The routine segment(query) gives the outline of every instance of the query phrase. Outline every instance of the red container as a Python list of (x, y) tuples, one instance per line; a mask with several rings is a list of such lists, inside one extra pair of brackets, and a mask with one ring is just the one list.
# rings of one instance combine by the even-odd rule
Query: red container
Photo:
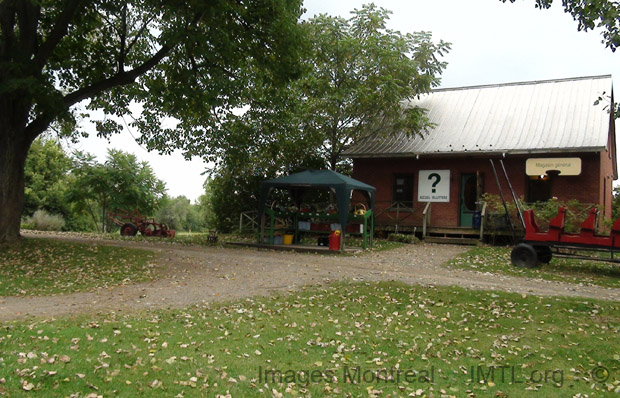
[(361, 225), (362, 224), (350, 224), (346, 226), (346, 231), (350, 233), (361, 233), (362, 230)]
[(336, 230), (338, 231), (333, 231), (329, 236), (329, 250), (332, 251), (339, 251), (340, 249), (340, 231)]
[(313, 231), (321, 231), (325, 232), (330, 231), (330, 225), (325, 223), (311, 223), (311, 228), (309, 228)]

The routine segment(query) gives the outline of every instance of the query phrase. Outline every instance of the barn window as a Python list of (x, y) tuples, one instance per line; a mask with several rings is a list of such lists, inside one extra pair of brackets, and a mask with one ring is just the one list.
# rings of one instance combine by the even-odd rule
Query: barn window
[(413, 175), (409, 174), (405, 175), (395, 175), (394, 180), (394, 185), (393, 202), (399, 202), (401, 206), (406, 206), (410, 207), (413, 206), (413, 193), (414, 179)]
[(527, 202), (532, 203), (542, 201), (546, 201), (552, 198), (551, 191), (551, 176), (544, 174), (546, 175), (534, 176), (530, 176), (528, 179)]

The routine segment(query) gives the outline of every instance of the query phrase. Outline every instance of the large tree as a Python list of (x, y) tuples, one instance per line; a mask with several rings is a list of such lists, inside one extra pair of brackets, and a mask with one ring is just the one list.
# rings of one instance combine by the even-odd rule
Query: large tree
[[(601, 28), (603, 37), (602, 42), (614, 52), (620, 44), (620, 3), (616, 0), (562, 0), (562, 4), (564, 8), (565, 12), (569, 13), (578, 24), (578, 30), (588, 31), (597, 28)], [(542, 9), (547, 9), (551, 7), (553, 0), (535, 0), (535, 7)], [(509, 0), (512, 4), (517, 0)], [(505, 3), (508, 0), (500, 0)]]
[(228, 229), (236, 223), (239, 212), (256, 208), (257, 192), (260, 181), (280, 175), (309, 168), (327, 168), (347, 173), (350, 169), (350, 163), (340, 155), (352, 142), (379, 134), (386, 135), (396, 132), (405, 132), (411, 135), (420, 134), (430, 125), (424, 109), (404, 106), (407, 101), (428, 92), (439, 83), (439, 77), (446, 65), (440, 58), (449, 50), (449, 43), (433, 41), (430, 32), (420, 32), (404, 34), (386, 28), (390, 12), (371, 4), (353, 12), (350, 19), (321, 15), (313, 18), (303, 25), (308, 39), (313, 45), (303, 52), (302, 72), (299, 78), (281, 86), (262, 85), (254, 93), (252, 107), (240, 115), (230, 115), (221, 128), (198, 143), (218, 166), (209, 185), (211, 205), (217, 216), (217, 227)]
[(229, 170), (231, 164), (244, 165), (262, 160), (264, 167), (254, 167), (261, 170), (279, 165), (284, 169), (304, 158), (323, 157), (325, 167), (335, 170), (343, 166), (342, 152), (353, 142), (373, 135), (405, 132), (413, 135), (422, 133), (429, 125), (424, 108), (402, 106), (405, 102), (429, 91), (440, 83), (439, 76), (447, 64), (440, 59), (449, 49), (449, 44), (442, 41), (434, 42), (429, 32), (402, 33), (386, 28), (390, 12), (371, 4), (353, 12), (350, 19), (321, 15), (312, 18), (303, 26), (312, 45), (303, 55), (303, 71), (298, 79), (279, 87), (264, 85), (256, 93), (252, 107), (242, 115), (230, 117), (220, 130), (208, 136), (201, 144), (213, 158), (208, 160), (223, 162)]
[[(35, 138), (51, 127), (65, 134), (76, 134), (75, 120), (91, 110), (100, 109), (107, 115), (121, 116), (131, 113), (130, 107), (141, 109), (141, 117), (132, 124), (142, 132), (141, 140), (150, 148), (167, 151), (216, 125), (220, 116), (247, 104), (248, 92), (255, 86), (254, 79), (259, 76), (263, 85), (277, 83), (293, 73), (299, 39), (297, 24), (301, 11), (300, 0), (186, 0), (1, 0), (0, 5), (0, 243), (15, 240), (19, 235), (19, 222), (24, 196), (24, 166), (29, 147)], [(107, 116), (96, 123), (99, 135), (107, 135), (121, 130), (120, 125)], [(162, 119), (173, 117), (178, 123), (172, 128), (162, 129)], [(195, 128), (197, 120), (204, 124), (200, 129)], [(84, 106), (76, 110), (76, 105), (83, 101)]]

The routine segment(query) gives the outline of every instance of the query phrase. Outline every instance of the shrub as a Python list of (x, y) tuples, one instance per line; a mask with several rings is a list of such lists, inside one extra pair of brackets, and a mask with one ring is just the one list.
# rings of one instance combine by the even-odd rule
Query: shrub
[(50, 214), (44, 210), (36, 210), (32, 217), (28, 217), (25, 221), (25, 226), (32, 226), (35, 230), (46, 231), (60, 231), (65, 225), (65, 221), (61, 215)]
[(389, 234), (388, 239), (390, 241), (401, 242), (399, 243), (416, 244), (420, 242), (420, 241), (415, 235), (411, 234), (391, 233), (393, 234)]
[[(524, 202), (522, 196), (520, 200), (523, 210), (533, 209), (537, 223), (541, 229), (545, 230), (548, 228), (550, 220), (558, 214), (558, 209), (562, 206), (566, 206), (567, 210), (565, 225), (565, 232), (570, 233), (574, 233), (579, 232), (582, 223), (587, 216), (588, 212), (595, 205), (580, 202), (576, 200), (561, 201), (554, 197), (548, 201), (531, 203)], [(505, 213), (505, 211), (499, 195), (485, 193), (483, 196), (483, 201), (487, 202), (487, 212), (489, 215), (487, 226), (491, 229), (498, 226), (497, 220), (503, 221), (502, 217)], [(516, 206), (512, 200), (507, 200), (506, 204), (513, 223), (519, 229), (521, 229), (521, 224), (517, 216)]]
[(32, 217), (28, 217), (27, 219), (23, 219), (21, 220), (20, 229), (25, 230), (34, 230), (35, 228), (34, 223), (30, 221)]

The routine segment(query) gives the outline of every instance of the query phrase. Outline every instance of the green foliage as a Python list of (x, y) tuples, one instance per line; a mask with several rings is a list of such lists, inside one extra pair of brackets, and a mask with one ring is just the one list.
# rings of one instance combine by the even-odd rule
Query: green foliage
[(34, 141), (30, 149), (25, 166), (25, 183), (24, 216), (30, 216), (40, 209), (53, 213), (60, 214), (64, 217), (69, 217), (70, 207), (65, 199), (66, 190), (70, 182), (69, 172), (71, 165), (71, 161), (57, 140), (48, 138), (42, 138)]
[(615, 187), (613, 191), (612, 213), (612, 220), (616, 220), (616, 219), (620, 218), (620, 187)]
[[(36, 137), (51, 128), (61, 135), (73, 139), (85, 134), (77, 125), (80, 119), (103, 114), (95, 123), (99, 136), (108, 136), (121, 130), (120, 116), (140, 114), (130, 124), (140, 133), (140, 141), (149, 148), (168, 153), (180, 147), (187, 156), (196, 155), (203, 146), (203, 138), (221, 125), (220, 120), (230, 113), (249, 104), (255, 88), (264, 84), (276, 87), (297, 74), (301, 32), (297, 22), (302, 12), (301, 0), (223, 1), (174, 1), (132, 0), (117, 2), (104, 0), (82, 1), (8, 1), (1, 2), (0, 66), (0, 171), (0, 242), (17, 239), (19, 218), (11, 215), (10, 203), (21, 209), (22, 201), (23, 167), (28, 147)], [(74, 106), (86, 100), (86, 104), (77, 111)]]
[(25, 223), (28, 227), (31, 225), (33, 229), (40, 231), (61, 231), (65, 225), (65, 221), (61, 215), (50, 214), (44, 210), (36, 210), (32, 216), (26, 218)]
[(258, 207), (258, 195), (260, 184), (266, 177), (258, 175), (232, 175), (223, 170), (219, 174), (212, 177), (206, 184), (206, 188), (209, 201), (207, 214), (212, 215), (209, 226), (214, 228), (221, 232), (228, 233), (238, 229), (239, 216), (240, 212), (255, 211)]
[[(0, 80), (3, 98), (32, 111), (31, 123), (18, 127), (37, 128), (39, 134), (52, 122), (66, 122), (71, 126), (79, 116), (70, 112), (71, 106), (85, 99), (90, 99), (86, 110), (98, 109), (115, 116), (130, 114), (129, 104), (136, 103), (143, 106), (143, 118), (134, 122), (144, 134), (141, 140), (163, 151), (197, 133), (193, 126), (212, 126), (217, 120), (217, 114), (242, 105), (249, 95), (248, 87), (258, 71), (262, 79), (275, 83), (295, 72), (299, 32), (297, 21), (301, 13), (300, 1), (272, 0), (244, 3), (227, 0), (215, 2), (136, 1), (112, 2), (97, 0), (86, 3), (55, 1), (26, 3), (27, 12), (10, 2), (0, 9), (3, 22), (3, 34), (0, 38), (0, 55), (7, 66)], [(114, 119), (106, 118), (96, 123), (99, 134), (106, 135), (120, 131), (121, 127)], [(181, 121), (174, 129), (178, 137), (169, 136), (173, 129), (162, 129), (159, 122), (165, 117), (175, 117)], [(66, 133), (75, 130), (58, 128)]]
[(147, 162), (139, 162), (135, 155), (116, 150), (109, 150), (106, 161), (102, 164), (98, 163), (91, 154), (76, 153), (74, 169), (71, 171), (76, 181), (69, 190), (67, 198), (74, 206), (75, 211), (85, 212), (90, 216), (98, 231), (105, 231), (110, 230), (112, 224), (107, 217), (108, 212), (121, 210), (128, 211), (138, 210), (142, 215), (150, 215), (154, 213), (165, 192), (165, 184), (155, 176), (151, 167)]
[(211, 135), (206, 147), (212, 161), (220, 161), (228, 166), (250, 162), (268, 168), (274, 164), (284, 167), (292, 163), (290, 159), (305, 159), (309, 162), (321, 162), (321, 166), (341, 171), (349, 165), (339, 157), (346, 147), (355, 141), (379, 134), (405, 133), (409, 135), (421, 134), (430, 124), (423, 109), (415, 107), (403, 107), (403, 102), (429, 91), (440, 83), (439, 76), (447, 64), (439, 60), (449, 49), (449, 44), (443, 42), (433, 43), (430, 32), (403, 34), (386, 28), (390, 12), (371, 4), (353, 12), (350, 19), (320, 15), (310, 20), (303, 26), (310, 45), (303, 54), (303, 70), (299, 78), (286, 85), (278, 87), (263, 85), (257, 91), (254, 105), (241, 116), (230, 116), (224, 128)]
[(423, 109), (403, 107), (403, 102), (429, 91), (439, 83), (439, 76), (447, 64), (439, 60), (449, 49), (449, 44), (442, 42), (435, 44), (428, 32), (402, 34), (386, 28), (390, 12), (371, 4), (353, 12), (350, 19), (320, 15), (308, 21), (303, 27), (310, 46), (303, 47), (302, 71), (299, 78), (280, 86), (262, 84), (256, 87), (254, 99), (248, 110), (240, 116), (229, 114), (220, 128), (207, 137), (202, 152), (219, 165), (212, 176), (212, 207), (217, 219), (217, 228), (231, 229), (242, 211), (256, 210), (258, 186), (262, 180), (307, 169), (331, 169), (346, 173), (351, 171), (351, 160), (341, 158), (343, 151), (353, 142), (379, 134), (405, 133), (409, 135), (420, 134), (430, 125)]
[(420, 239), (419, 239), (412, 234), (391, 233), (388, 237), (388, 240), (398, 242), (410, 244), (416, 244), (420, 242)]
[(206, 223), (205, 217), (202, 213), (202, 209), (199, 205), (193, 204), (184, 196), (179, 196), (175, 198), (170, 198), (165, 195), (159, 205), (159, 209), (156, 214), (157, 221), (163, 223), (176, 230), (191, 231), (197, 232), (204, 230)]
[[(578, 31), (582, 30), (586, 31), (598, 28), (602, 30), (603, 39), (602, 42), (614, 52), (620, 44), (620, 5), (617, 1), (605, 0), (590, 0), (586, 1), (580, 0), (563, 0), (562, 2), (565, 12), (569, 13), (578, 24)], [(536, 8), (549, 9), (554, 0), (535, 0)], [(509, 0), (513, 3), (517, 0)], [(501, 0), (503, 3), (507, 0)]]
[[(25, 173), (24, 208), (21, 216), (28, 218), (34, 215), (36, 211), (40, 210), (61, 216), (64, 220), (65, 229), (74, 230), (88, 230), (92, 228), (87, 219), (78, 213), (74, 212), (70, 203), (67, 198), (68, 187), (74, 184), (74, 178), (69, 172), (72, 165), (72, 159), (65, 151), (57, 140), (47, 137), (42, 137), (32, 142), (25, 165)], [(36, 228), (33, 222), (27, 222), (21, 227)]]
[[(6, 324), (6, 331), (0, 335), (4, 384), (0, 387), (10, 396), (107, 396), (267, 397), (467, 397), (592, 397), (613, 396), (620, 367), (617, 360), (619, 305), (615, 302), (555, 297), (551, 298), (433, 286), (410, 286), (393, 282), (374, 283), (339, 283), (274, 297), (258, 297), (229, 302), (201, 305), (186, 309), (125, 314), (126, 311), (50, 320), (31, 319)], [(358, 368), (367, 375), (357, 383), (345, 378), (345, 368), (353, 372)], [(275, 380), (258, 375), (260, 371), (282, 370), (283, 377)], [(610, 379), (604, 384), (593, 370), (600, 366), (607, 368)], [(481, 373), (489, 373), (494, 368), (494, 376), (483, 382)], [(419, 376), (433, 372), (433, 381)], [(385, 376), (395, 374), (399, 370), (399, 381)], [(413, 377), (405, 380), (406, 371)]]
[[(524, 211), (529, 209), (533, 210), (536, 217), (537, 224), (544, 230), (548, 228), (550, 220), (556, 216), (560, 207), (565, 206), (567, 210), (565, 221), (565, 231), (568, 233), (576, 233), (580, 231), (581, 226), (593, 204), (582, 203), (577, 200), (573, 199), (566, 201), (561, 201), (554, 197), (547, 201), (531, 203), (525, 203), (521, 197), (520, 202)], [(491, 220), (497, 220), (497, 217), (505, 215), (505, 211), (499, 195), (486, 193), (482, 195), (483, 201), (487, 202), (487, 212)], [(516, 206), (512, 200), (506, 202), (509, 214), (514, 225), (522, 228), (518, 218)], [(491, 223), (490, 227), (493, 227), (493, 223)]]
[(90, 290), (94, 288), (110, 286), (153, 279), (158, 276), (158, 271), (151, 262), (155, 256), (151, 251), (100, 245), (70, 243), (47, 239), (36, 239), (28, 238), (20, 240), (15, 246), (0, 245), (0, 296), (35, 295), (65, 293)]

